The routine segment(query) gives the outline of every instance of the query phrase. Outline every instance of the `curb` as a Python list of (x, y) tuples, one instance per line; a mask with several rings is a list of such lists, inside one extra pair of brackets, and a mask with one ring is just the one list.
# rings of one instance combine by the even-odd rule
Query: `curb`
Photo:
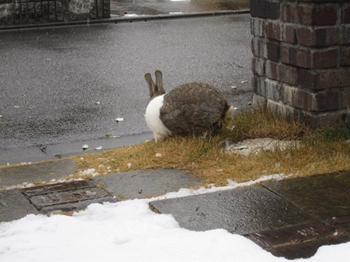
[[(72, 142), (41, 146), (39, 145), (26, 148), (19, 148), (3, 150), (0, 149), (0, 165), (10, 165), (24, 163), (35, 163), (50, 160), (58, 160), (65, 157), (76, 155), (81, 155), (89, 153), (99, 153), (110, 149), (133, 145), (144, 142), (144, 141), (153, 139), (153, 135), (150, 131), (145, 133), (137, 134), (113, 138), (105, 138)], [(85, 150), (82, 149), (82, 145), (88, 144), (89, 148)], [(96, 147), (102, 147), (102, 150), (95, 150)]]
[(228, 10), (208, 12), (181, 13), (177, 14), (172, 14), (150, 15), (128, 16), (119, 17), (115, 18), (103, 19), (89, 20), (79, 21), (59, 22), (36, 24), (6, 26), (0, 27), (0, 31), (17, 30), (38, 28), (53, 27), (73, 26), (84, 25), (90, 25), (110, 23), (121, 23), (142, 22), (140, 21), (146, 22), (152, 20), (178, 19), (186, 18), (203, 17), (209, 17), (229, 15), (242, 14), (246, 14), (250, 13), (250, 9), (244, 9), (240, 10)]

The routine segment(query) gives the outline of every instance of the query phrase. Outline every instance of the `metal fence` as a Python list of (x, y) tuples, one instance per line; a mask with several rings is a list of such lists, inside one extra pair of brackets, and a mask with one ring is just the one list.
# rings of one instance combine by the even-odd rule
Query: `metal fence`
[(0, 25), (9, 25), (41, 23), (60, 22), (74, 21), (94, 19), (109, 18), (110, 16), (110, 4), (109, 0), (0, 0)]

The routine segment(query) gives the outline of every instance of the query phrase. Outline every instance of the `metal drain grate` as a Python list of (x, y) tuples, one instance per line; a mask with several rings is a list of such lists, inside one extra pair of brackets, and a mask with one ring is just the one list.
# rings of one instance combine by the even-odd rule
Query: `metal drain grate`
[(86, 208), (90, 203), (116, 202), (116, 199), (106, 190), (97, 186), (93, 181), (84, 180), (82, 181), (77, 181), (69, 182), (40, 186), (22, 190), (22, 192), (36, 209), (42, 213), (63, 212), (79, 210)]

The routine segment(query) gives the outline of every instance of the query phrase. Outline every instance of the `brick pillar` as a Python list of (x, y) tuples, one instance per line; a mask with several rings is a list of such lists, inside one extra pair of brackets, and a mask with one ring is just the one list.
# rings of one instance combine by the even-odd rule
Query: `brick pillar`
[(253, 80), (252, 82), (254, 93), (253, 105), (265, 106), (271, 111), (282, 115), (287, 119), (297, 119), (313, 127), (345, 125), (349, 125), (350, 117), (350, 0), (251, 0), (251, 32), (253, 36), (251, 46), (253, 55), (252, 62)]

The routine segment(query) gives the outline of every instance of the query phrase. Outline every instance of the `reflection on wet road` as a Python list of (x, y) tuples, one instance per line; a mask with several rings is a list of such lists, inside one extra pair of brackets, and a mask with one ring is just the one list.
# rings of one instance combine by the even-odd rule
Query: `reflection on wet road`
[(233, 10), (244, 9), (249, 8), (249, 0), (111, 0), (111, 15), (137, 14), (138, 15), (150, 15), (165, 14), (181, 12), (183, 13), (200, 12), (204, 12), (224, 10)]

